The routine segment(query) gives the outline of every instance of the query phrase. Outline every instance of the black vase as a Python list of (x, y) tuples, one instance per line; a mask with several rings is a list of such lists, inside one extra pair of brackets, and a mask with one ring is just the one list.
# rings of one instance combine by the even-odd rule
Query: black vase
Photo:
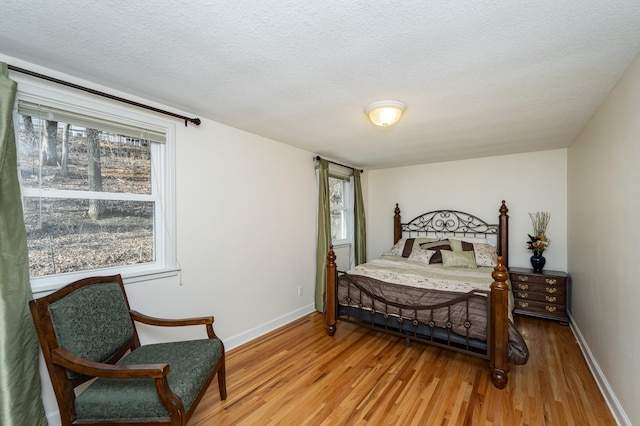
[(535, 254), (530, 258), (531, 264), (533, 268), (534, 273), (541, 273), (546, 261), (545, 257), (540, 253), (541, 254), (537, 254), (533, 253)]

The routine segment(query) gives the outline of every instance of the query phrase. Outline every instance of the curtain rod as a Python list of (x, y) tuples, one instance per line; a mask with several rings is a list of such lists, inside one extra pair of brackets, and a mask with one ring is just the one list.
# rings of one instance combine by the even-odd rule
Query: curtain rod
[[(342, 164), (328, 160), (327, 161), (332, 164), (333, 164), (346, 168), (353, 170), (356, 170), (356, 168)], [(322, 159), (320, 156), (317, 156), (313, 158), (314, 161), (318, 161)], [(360, 173), (362, 173), (365, 171), (361, 169), (360, 168)]]
[(181, 115), (154, 107), (126, 99), (113, 95), (82, 86), (62, 80), (11, 65), (7, 64), (8, 69), (59, 84), (96, 95), (131, 105), (149, 110), (178, 118), (183, 119), (187, 128), (188, 121), (196, 125), (200, 125), (202, 121), (198, 118), (192, 118)]

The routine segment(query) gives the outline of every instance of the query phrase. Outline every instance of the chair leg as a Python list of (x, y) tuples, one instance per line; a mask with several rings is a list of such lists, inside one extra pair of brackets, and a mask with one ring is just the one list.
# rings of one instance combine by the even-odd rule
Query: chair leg
[(224, 358), (223, 358), (220, 369), (219, 369), (217, 374), (218, 376), (219, 393), (220, 393), (221, 400), (226, 400), (227, 396), (226, 385), (226, 379), (225, 362)]

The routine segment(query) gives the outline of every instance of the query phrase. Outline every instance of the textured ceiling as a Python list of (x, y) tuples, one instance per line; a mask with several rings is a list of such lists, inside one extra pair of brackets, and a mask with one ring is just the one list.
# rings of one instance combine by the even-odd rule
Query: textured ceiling
[[(161, 0), (149, 1), (25, 0), (4, 3), (0, 16), (0, 50), (2, 54), (62, 72), (302, 148), (339, 161), (368, 169), (567, 147), (572, 142), (640, 50), (640, 0), (427, 1), (285, 0)], [(397, 99), (409, 104), (401, 123), (383, 131), (368, 124), (363, 110), (368, 103), (383, 99)]]

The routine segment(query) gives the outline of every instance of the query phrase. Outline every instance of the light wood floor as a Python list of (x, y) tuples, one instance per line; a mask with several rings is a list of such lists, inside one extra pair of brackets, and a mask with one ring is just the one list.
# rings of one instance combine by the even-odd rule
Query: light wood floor
[(591, 374), (569, 327), (551, 321), (518, 316), (516, 322), (530, 348), (530, 360), (525, 366), (512, 366), (509, 383), (504, 390), (495, 389), (488, 378), (487, 361), (414, 342), (407, 348), (402, 339), (339, 321), (335, 337), (326, 336), (322, 315), (314, 313), (227, 353), (227, 401), (220, 401), (215, 379), (188, 425), (347, 425), (360, 424), (385, 425), (615, 425), (614, 420)]

